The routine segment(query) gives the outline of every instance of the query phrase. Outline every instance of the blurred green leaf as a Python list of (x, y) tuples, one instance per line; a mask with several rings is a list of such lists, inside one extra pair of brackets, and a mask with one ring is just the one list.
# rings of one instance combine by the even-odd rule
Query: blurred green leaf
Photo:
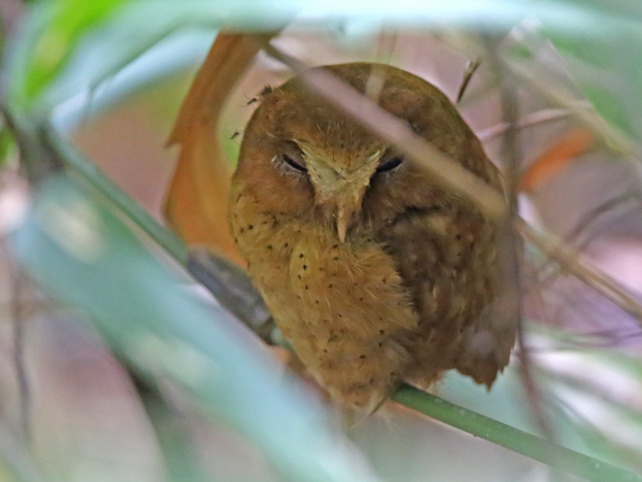
[(97, 35), (69, 62), (69, 68), (64, 71), (49, 88), (42, 100), (43, 105), (54, 106), (53, 121), (58, 128), (65, 131), (71, 131), (89, 115), (95, 116), (100, 115), (105, 109), (121, 101), (128, 95), (176, 72), (193, 66), (204, 58), (215, 36), (214, 30), (181, 31), (168, 34), (164, 32), (149, 32), (150, 36), (144, 42), (140, 35), (136, 37), (140, 43), (139, 48), (133, 53), (119, 47), (125, 45), (132, 46), (128, 30), (117, 28), (119, 24), (115, 21), (113, 27), (105, 28), (101, 35)]
[[(202, 37), (198, 55), (194, 55), (196, 42), (176, 50), (176, 34), (186, 29), (209, 29), (209, 35), (220, 25), (242, 29), (267, 29), (284, 24), (294, 17), (331, 26), (342, 25), (344, 31), (365, 31), (377, 29), (383, 24), (413, 26), (424, 28), (448, 24), (485, 31), (505, 31), (525, 20), (538, 21), (560, 50), (571, 59), (570, 68), (585, 94), (604, 118), (627, 134), (639, 138), (642, 130), (637, 114), (642, 109), (642, 71), (638, 68), (642, 46), (642, 13), (638, 2), (619, 0), (606, 6), (602, 2), (570, 0), (553, 3), (541, 0), (516, 2), (505, 0), (461, 0), (449, 2), (418, 0), (402, 0), (398, 2), (350, 2), (330, 0), (311, 8), (309, 2), (302, 0), (285, 0), (270, 2), (264, 0), (212, 1), (129, 0), (86, 2), (79, 0), (58, 0), (36, 4), (13, 48), (9, 67), (11, 99), (46, 113), (55, 106), (80, 94), (85, 96), (66, 119), (72, 125), (95, 99), (91, 97), (109, 78), (108, 102), (113, 102), (134, 88), (187, 64), (200, 56), (210, 43)], [(122, 71), (159, 43), (167, 46), (140, 64), (137, 75), (121, 78)], [(578, 62), (594, 68), (584, 69)], [(603, 75), (593, 76), (597, 68)]]
[(0, 168), (4, 163), (8, 157), (15, 147), (14, 139), (8, 131), (0, 125)]
[(328, 421), (318, 403), (305, 396), (279, 374), (275, 361), (248, 337), (240, 336), (237, 326), (223, 310), (210, 310), (187, 292), (179, 279), (153, 258), (121, 220), (77, 184), (64, 177), (57, 177), (45, 183), (26, 223), (11, 239), (11, 246), (25, 267), (44, 288), (60, 300), (85, 310), (116, 351), (147, 376), (165, 377), (180, 385), (221, 418), (256, 442), (286, 480), (334, 481), (375, 479), (356, 450), (338, 434), (328, 431)]
[[(302, 20), (327, 25), (340, 25), (361, 32), (378, 28), (384, 23), (426, 28), (447, 23), (479, 29), (504, 31), (526, 19), (538, 23), (569, 61), (569, 68), (599, 113), (612, 124), (639, 140), (641, 133), (642, 71), (640, 67), (642, 5), (638, 0), (603, 2), (582, 0), (546, 1), (483, 0), (368, 2), (332, 0), (311, 6), (308, 0), (171, 1), (167, 0), (109, 1), (54, 0), (34, 4), (19, 37), (12, 45), (9, 82), (10, 101), (47, 116), (64, 102), (81, 100), (79, 108), (67, 110), (66, 124), (70, 126), (83, 107), (114, 102), (141, 85), (189, 63), (208, 48), (214, 28), (222, 24), (244, 28), (272, 28), (298, 15)], [(355, 473), (323, 426), (323, 417), (306, 406), (309, 402), (297, 395), (287, 398), (273, 387), (280, 385), (268, 359), (249, 356), (256, 347), (236, 349), (241, 343), (225, 328), (225, 313), (219, 313), (216, 320), (184, 293), (178, 281), (166, 273), (113, 214), (71, 182), (58, 180), (41, 195), (29, 223), (15, 236), (14, 248), (41, 283), (60, 299), (85, 308), (114, 346), (149, 376), (163, 374), (193, 391), (194, 395), (232, 424), (256, 440), (289, 477), (310, 480), (340, 480)], [(501, 420), (536, 431), (528, 420), (528, 406), (513, 372), (510, 390), (500, 384), (489, 396), (470, 383), (460, 388), (449, 376), (444, 388), (452, 399)], [(586, 445), (564, 413), (550, 415), (565, 442), (572, 446)], [(204, 34), (189, 38), (180, 31), (194, 27)], [(523, 402), (514, 411), (514, 399)], [(638, 416), (629, 418), (638, 425)]]
[[(76, 16), (83, 21), (60, 26), (60, 11), (69, 8), (67, 4), (76, 0), (64, 0), (65, 5), (55, 8), (62, 0), (37, 5), (32, 9), (13, 46), (8, 65), (11, 99), (27, 108), (46, 113), (57, 105), (80, 94), (88, 97), (103, 83), (108, 80), (112, 91), (111, 80), (120, 76), (123, 70), (159, 43), (165, 45), (138, 67), (135, 84), (140, 85), (141, 77), (149, 81), (188, 65), (204, 55), (209, 47), (216, 27), (221, 24), (221, 13), (206, 2), (159, 2), (147, 0), (120, 0), (114, 4), (85, 12), (84, 16)], [(65, 38), (64, 52), (49, 40), (58, 37)], [(120, 94), (131, 92), (131, 86), (124, 87), (120, 78)]]
[[(55, 113), (64, 127), (71, 128), (90, 111), (94, 114), (101, 109), (122, 98), (141, 86), (193, 64), (205, 56), (215, 33), (214, 27), (220, 23), (220, 16), (210, 7), (203, 5), (193, 7), (170, 3), (162, 5), (147, 1), (123, 1), (119, 6), (87, 28), (78, 32), (58, 66), (46, 76), (38, 75), (36, 48), (42, 38), (56, 34), (53, 27), (57, 11), (42, 4), (33, 9), (14, 43), (8, 64), (10, 100), (14, 103), (46, 116), (56, 107), (66, 103), (61, 111)], [(39, 88), (33, 91), (25, 89), (31, 79), (38, 79)]]
[(206, 481), (210, 478), (200, 463), (195, 453), (195, 448), (190, 438), (191, 434), (181, 427), (181, 422), (185, 422), (179, 415), (177, 410), (165, 398), (160, 387), (149, 381), (133, 374), (132, 378), (138, 395), (145, 409), (147, 415), (154, 429), (159, 447), (162, 453), (166, 470), (166, 479), (170, 482), (181, 482), (185, 480), (192, 482)]
[(48, 11), (47, 20), (47, 26), (33, 43), (30, 60), (27, 67), (25, 79), (24, 89), (26, 97), (35, 97), (64, 66), (80, 37), (88, 31), (106, 20), (115, 11), (129, 0), (94, 0), (90, 2), (82, 0), (58, 0), (51, 2), (43, 2), (37, 6)]

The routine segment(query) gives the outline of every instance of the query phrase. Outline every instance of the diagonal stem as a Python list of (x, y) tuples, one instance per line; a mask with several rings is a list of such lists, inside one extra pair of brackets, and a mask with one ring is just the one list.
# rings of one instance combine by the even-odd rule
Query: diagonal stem
[(548, 465), (555, 468), (596, 482), (611, 481), (641, 481), (642, 476), (627, 471), (551, 442), (498, 421), (459, 406), (433, 395), (405, 384), (394, 394), (391, 399), (447, 424)]

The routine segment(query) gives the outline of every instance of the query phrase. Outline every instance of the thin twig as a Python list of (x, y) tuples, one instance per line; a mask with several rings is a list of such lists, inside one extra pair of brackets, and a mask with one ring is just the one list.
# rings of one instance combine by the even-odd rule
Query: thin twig
[(618, 282), (600, 270), (581, 258), (577, 251), (565, 245), (562, 240), (549, 233), (539, 232), (523, 220), (518, 220), (518, 227), (523, 236), (532, 243), (546, 256), (554, 260), (565, 270), (608, 299), (635, 318), (642, 325), (642, 306), (628, 290)]
[(522, 291), (521, 254), (520, 243), (515, 228), (515, 221), (519, 218), (518, 193), (522, 157), (518, 123), (519, 115), (518, 97), (513, 79), (500, 60), (498, 52), (499, 39), (487, 38), (486, 45), (491, 65), (498, 78), (497, 82), (499, 90), (502, 118), (507, 127), (503, 134), (501, 154), (505, 164), (506, 187), (508, 192), (510, 217), (504, 222), (500, 248), (503, 262), (505, 298), (513, 311), (509, 315), (517, 318), (517, 333), (518, 355), (520, 362), (521, 379), (534, 421), (548, 440), (556, 440), (556, 436), (543, 407), (541, 390), (535, 379), (533, 372), (533, 361), (524, 337), (524, 329), (521, 316), (522, 312), (521, 299)]
[[(526, 115), (517, 121), (517, 126), (521, 129), (535, 126), (567, 118), (575, 115), (575, 112), (565, 108), (551, 108), (549, 109), (543, 109)], [(487, 142), (505, 133), (509, 126), (505, 121), (499, 123), (477, 132), (477, 135), (482, 141)], [(590, 104), (586, 101), (579, 101), (574, 103), (575, 107), (579, 109), (587, 109), (591, 108)]]
[(266, 343), (273, 344), (272, 335), (275, 326), (270, 312), (259, 293), (244, 270), (229, 260), (221, 256), (214, 255), (205, 249), (196, 248), (190, 251), (186, 267), (192, 276), (209, 290), (226, 309), (245, 324)]
[[(579, 252), (586, 250), (593, 239), (588, 237), (583, 243), (578, 241), (581, 235), (593, 225), (601, 218), (608, 214), (617, 207), (629, 201), (635, 200), (642, 205), (642, 201), (636, 193), (628, 193), (612, 198), (592, 209), (581, 218), (570, 233), (566, 235), (563, 239), (566, 244), (575, 245), (575, 249)], [(540, 266), (533, 268), (540, 274), (538, 277), (538, 285), (543, 286), (548, 284), (560, 274), (560, 268), (558, 264), (558, 269), (551, 269), (551, 272), (544, 274), (543, 272), (551, 267), (552, 260), (546, 260), (540, 264)]]
[[(592, 225), (599, 219), (621, 205), (629, 201), (637, 201), (642, 207), (642, 200), (637, 193), (631, 193), (629, 192), (610, 199), (599, 205), (584, 215), (577, 223), (575, 227), (565, 238), (565, 242), (570, 243), (576, 242), (581, 235)], [(583, 244), (580, 249), (585, 249), (587, 245)]]
[(12, 298), (13, 348), (13, 361), (18, 388), (19, 422), (19, 428), (21, 437), (27, 444), (31, 439), (30, 421), (31, 419), (31, 398), (29, 381), (26, 367), (24, 346), (25, 344), (25, 319), (23, 311), (23, 305), (24, 279), (22, 273), (18, 270), (17, 266), (12, 266), (12, 272), (13, 276), (12, 285), (13, 289)]
[(458, 94), (456, 98), (456, 103), (459, 103), (463, 97), (470, 82), (475, 73), (481, 64), (481, 58), (477, 58), (467, 63), (462, 82), (459, 89)]
[(546, 78), (541, 70), (536, 70), (525, 63), (514, 61), (506, 64), (511, 71), (522, 79), (526, 81), (545, 97), (561, 107), (570, 111), (586, 126), (600, 138), (606, 139), (609, 145), (630, 159), (640, 159), (641, 147), (620, 131), (607, 123), (592, 109), (580, 108), (574, 98), (561, 88), (557, 87), (551, 79)]

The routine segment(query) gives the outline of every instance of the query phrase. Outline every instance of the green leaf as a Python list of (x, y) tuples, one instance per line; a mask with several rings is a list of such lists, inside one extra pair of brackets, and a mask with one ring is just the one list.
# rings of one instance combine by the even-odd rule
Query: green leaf
[[(330, 0), (311, 7), (306, 0), (285, 0), (270, 2), (264, 0), (212, 1), (194, 0), (129, 0), (86, 2), (79, 0), (56, 0), (33, 5), (24, 29), (12, 48), (10, 67), (10, 89), (12, 100), (26, 103), (40, 111), (48, 111), (63, 101), (81, 93), (92, 93), (108, 79), (118, 79), (118, 73), (160, 42), (171, 46), (178, 31), (207, 27), (210, 32), (222, 25), (243, 29), (267, 29), (279, 27), (295, 17), (330, 27), (341, 26), (343, 31), (365, 32), (380, 28), (382, 24), (412, 26), (425, 29), (446, 24), (482, 31), (505, 31), (525, 20), (539, 22), (564, 54), (599, 67), (608, 73), (603, 79), (588, 77), (571, 65), (581, 86), (598, 111), (611, 123), (630, 135), (642, 132), (637, 120), (642, 86), (638, 52), (642, 51), (642, 12), (638, 2), (619, 0), (606, 5), (602, 2), (573, 0), (562, 1), (462, 0), (447, 2), (432, 0), (403, 0), (399, 2), (346, 2), (342, 0)], [(137, 77), (139, 85), (197, 58), (192, 47), (186, 46), (180, 51), (169, 49), (166, 54), (152, 57), (139, 72), (148, 74)], [(131, 89), (111, 90), (112, 100)], [(206, 49), (207, 40), (199, 40)]]
[(39, 17), (47, 22), (33, 42), (25, 76), (24, 92), (26, 97), (35, 97), (62, 69), (81, 36), (104, 21), (123, 4), (129, 0), (94, 0), (90, 2), (82, 0), (60, 0), (52, 2), (43, 2), (34, 7), (42, 10), (46, 15), (35, 15), (34, 18)]
[[(76, 31), (63, 56), (52, 54), (48, 61), (51, 65), (47, 66), (38, 60), (38, 46), (44, 38), (57, 35), (55, 27), (58, 9), (50, 8), (48, 3), (33, 8), (18, 36), (14, 40), (7, 65), (10, 101), (36, 113), (48, 116), (52, 110), (73, 98), (61, 111), (63, 126), (71, 127), (89, 111), (93, 114), (144, 85), (195, 63), (204, 57), (212, 41), (216, 26), (220, 24), (220, 14), (206, 5), (182, 6), (171, 3), (159, 4), (147, 1), (121, 1), (107, 15), (90, 17), (93, 22)], [(54, 66), (53, 61), (59, 57), (59, 62)]]
[(113, 348), (141, 372), (150, 377), (165, 377), (180, 385), (206, 408), (204, 416), (211, 411), (255, 442), (287, 480), (325, 481), (374, 480), (357, 451), (337, 433), (329, 432), (327, 418), (317, 402), (310, 399), (280, 375), (275, 362), (254, 339), (239, 333), (238, 326), (223, 310), (206, 308), (201, 301), (188, 293), (179, 278), (166, 270), (144, 247), (123, 221), (77, 184), (65, 177), (57, 177), (45, 183), (26, 222), (11, 239), (11, 247), (23, 265), (46, 291), (58, 299), (86, 311)]
[(0, 126), (0, 167), (3, 165), (15, 147), (15, 144), (13, 138), (8, 130)]

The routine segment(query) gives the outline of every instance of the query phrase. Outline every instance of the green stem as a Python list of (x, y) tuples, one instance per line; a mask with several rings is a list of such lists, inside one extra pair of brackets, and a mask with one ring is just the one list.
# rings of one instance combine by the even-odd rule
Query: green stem
[(392, 399), (406, 406), (447, 424), (548, 465), (594, 482), (613, 481), (642, 481), (642, 476), (632, 473), (578, 452), (574, 451), (480, 414), (476, 413), (431, 394), (419, 390), (405, 384), (393, 394)]

